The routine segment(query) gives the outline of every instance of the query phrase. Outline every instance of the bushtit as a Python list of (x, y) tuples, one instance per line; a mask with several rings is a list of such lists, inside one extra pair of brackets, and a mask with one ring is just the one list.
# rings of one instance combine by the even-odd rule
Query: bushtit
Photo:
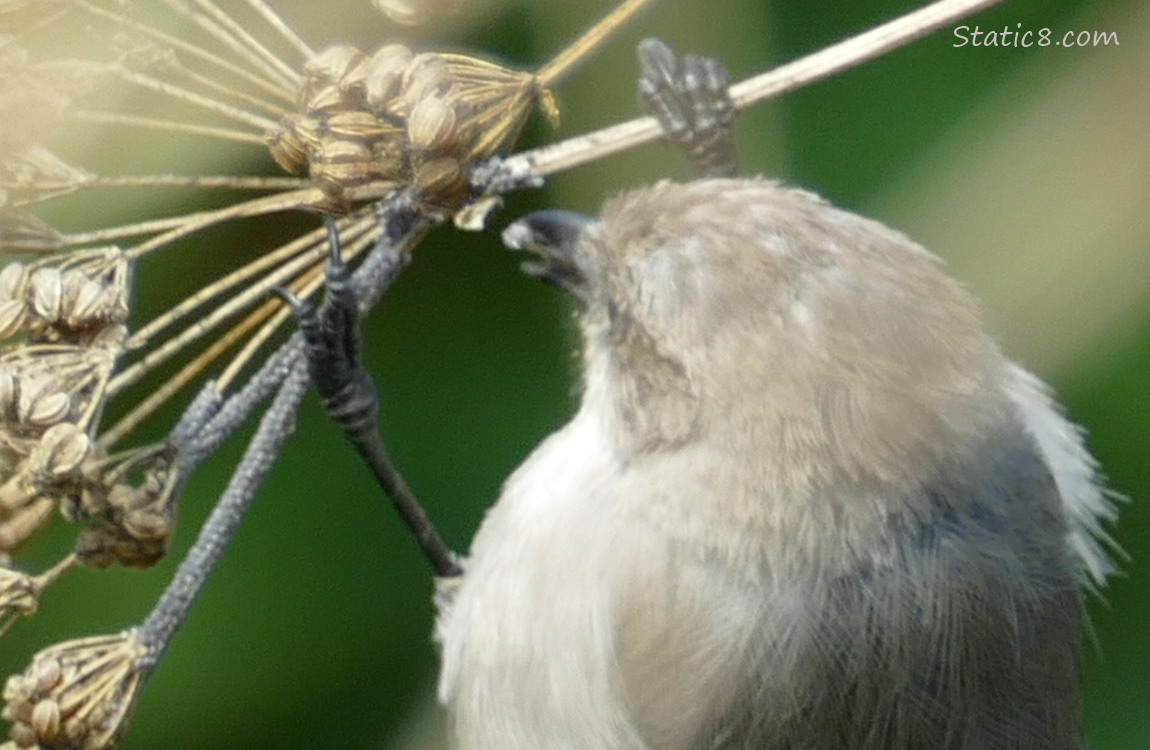
[[(1081, 584), (1101, 584), (1111, 567), (1101, 546), (1100, 522), (1113, 514), (1077, 428), (1064, 419), (1042, 382), (1004, 357), (983, 328), (975, 302), (928, 251), (884, 225), (838, 209), (810, 193), (761, 179), (713, 177), (684, 184), (661, 182), (608, 201), (597, 220), (555, 210), (533, 214), (506, 229), (505, 243), (539, 255), (528, 271), (573, 293), (581, 303), (583, 398), (577, 414), (515, 470), (475, 538), (460, 577), (446, 555), (440, 573), (441, 698), (448, 706), (457, 750), (1080, 750)], [(678, 59), (648, 44), (643, 71), (659, 117), (704, 172), (728, 173), (734, 149), (698, 124), (727, 122), (722, 101), (711, 111), (705, 91), (724, 93), (726, 81), (703, 60)], [(327, 403), (347, 405), (343, 364), (315, 376)], [(325, 338), (339, 350), (344, 323)]]
[(817, 196), (764, 179), (714, 179), (641, 188), (608, 201), (597, 220), (555, 210), (533, 214), (505, 230), (507, 245), (539, 254), (532, 272), (574, 293), (581, 302), (583, 397), (574, 419), (540, 445), (511, 476), (473, 542), (462, 579), (445, 586), (438, 631), (444, 655), (439, 694), (449, 709), (458, 750), (611, 750), (784, 749), (820, 750), (1001, 749), (1080, 750), (1081, 583), (1102, 581), (1109, 568), (1097, 534), (1109, 507), (1081, 438), (1034, 376), (1005, 359), (983, 327), (976, 303), (927, 250), (881, 224), (835, 208)]

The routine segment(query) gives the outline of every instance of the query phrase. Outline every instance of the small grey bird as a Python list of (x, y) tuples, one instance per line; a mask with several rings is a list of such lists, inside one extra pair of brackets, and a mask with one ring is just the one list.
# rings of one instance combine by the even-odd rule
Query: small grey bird
[(1113, 513), (1077, 428), (1065, 420), (1043, 383), (1005, 358), (983, 327), (976, 303), (927, 250), (881, 224), (833, 207), (815, 195), (762, 179), (710, 178), (684, 184), (660, 182), (608, 201), (597, 220), (555, 210), (533, 214), (506, 229), (505, 244), (539, 255), (528, 271), (571, 292), (581, 301), (583, 397), (574, 419), (540, 445), (511, 476), (475, 538), (461, 578), (444, 582), (438, 632), (444, 654), (439, 695), (449, 708), (457, 750), (1081, 750), (1082, 584), (1101, 584), (1109, 570), (1099, 524)]
[(596, 220), (557, 210), (533, 214), (506, 229), (505, 243), (539, 256), (526, 270), (572, 293), (581, 303), (584, 397), (572, 421), (544, 441), (509, 478), (462, 564), (450, 555), (388, 461), (374, 429), (375, 393), (357, 361), (356, 310), (333, 230), (328, 301), (318, 314), (285, 293), (303, 317), (315, 380), (326, 405), (368, 459), (439, 575), (440, 697), (449, 709), (456, 750), (1081, 750), (1080, 655), (1083, 627), (1080, 587), (1101, 585), (1110, 571), (1101, 525), (1115, 515), (1077, 428), (1065, 419), (1040, 380), (1005, 358), (982, 325), (976, 303), (927, 250), (889, 228), (772, 181), (726, 177), (735, 165), (724, 71), (707, 58), (678, 58), (657, 41), (641, 46), (646, 103), (707, 179), (639, 188), (609, 201)]

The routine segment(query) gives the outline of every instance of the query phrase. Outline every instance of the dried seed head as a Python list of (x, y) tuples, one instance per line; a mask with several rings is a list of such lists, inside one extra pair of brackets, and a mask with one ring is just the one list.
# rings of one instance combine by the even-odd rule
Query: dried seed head
[[(308, 64), (306, 78), (297, 96), (298, 112), (286, 116), (265, 136), (274, 160), (293, 175), (305, 172), (332, 199), (326, 210), (346, 210), (345, 189), (377, 181), (413, 184), (422, 189), (441, 188), (425, 197), (436, 208), (455, 208), (467, 198), (467, 169), (505, 146), (516, 136), (532, 106), (538, 102), (554, 120), (554, 105), (550, 95), (533, 76), (470, 57), (437, 53), (414, 54), (404, 45), (386, 45), (367, 58), (353, 46), (332, 47), (316, 55)], [(423, 164), (446, 156), (454, 160), (451, 170), (438, 163), (430, 172)]]
[(26, 435), (32, 433), (38, 434), (51, 425), (64, 421), (71, 421), (87, 429), (88, 424), (101, 405), (107, 380), (115, 360), (117, 349), (73, 344), (22, 344), (0, 352), (0, 420), (7, 420), (11, 426)]
[[(89, 251), (87, 259), (81, 259), (76, 267), (62, 269), (51, 266), (43, 266), (32, 271), (25, 285), (27, 304), (34, 319), (25, 321), (29, 337), (36, 341), (65, 341), (81, 344), (88, 343), (111, 324), (123, 322), (127, 315), (127, 263), (118, 247)], [(76, 255), (67, 260), (77, 263)]]
[(87, 638), (60, 643), (39, 652), (26, 672), (9, 678), (4, 691), (5, 702), (4, 716), (13, 722), (11, 737), (18, 747), (75, 748), (81, 750), (103, 750), (112, 748), (135, 701), (143, 676), (142, 662), (148, 653), (133, 630), (116, 635)]
[[(88, 493), (79, 495), (76, 504), (66, 507), (65, 512), (74, 516), (94, 519), (92, 524), (80, 533), (74, 549), (76, 555), (88, 566), (102, 568), (117, 563), (136, 568), (150, 567), (164, 556), (175, 525), (175, 509), (170, 497), (174, 487), (172, 466), (178, 459), (178, 452), (171, 445), (160, 445), (107, 470), (107, 484), (101, 488), (90, 487)], [(127, 476), (139, 477), (137, 485), (127, 481)]]
[(91, 173), (66, 162), (50, 150), (38, 144), (29, 144), (11, 154), (6, 154), (0, 165), (0, 174), (6, 183), (15, 187), (28, 186), (43, 183), (55, 186), (52, 190), (60, 190), (60, 186), (78, 187), (94, 178)]
[[(75, 564), (75, 558), (70, 555), (43, 573), (34, 577), (0, 564), (0, 635), (4, 634), (18, 616), (32, 616), (37, 609), (39, 596), (44, 590)], [(52, 673), (42, 668), (35, 677), (35, 684), (46, 684), (53, 681)]]

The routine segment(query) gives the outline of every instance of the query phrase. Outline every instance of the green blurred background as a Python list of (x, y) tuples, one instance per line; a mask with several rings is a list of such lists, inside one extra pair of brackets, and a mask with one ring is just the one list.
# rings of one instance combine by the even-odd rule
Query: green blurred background
[[(1016, 0), (970, 20), (987, 28), (1113, 31), (1121, 45), (1101, 48), (955, 48), (949, 28), (870, 64), (758, 108), (739, 119), (738, 134), (747, 172), (774, 175), (901, 228), (934, 250), (985, 303), (987, 318), (1008, 352), (1054, 385), (1074, 419), (1083, 425), (1115, 491), (1132, 497), (1114, 534), (1130, 558), (1103, 597), (1089, 600), (1096, 644), (1087, 644), (1086, 716), (1093, 750), (1139, 750), (1150, 746), (1150, 136), (1150, 7), (1132, 0)], [(296, 433), (190, 619), (144, 692), (123, 748), (437, 748), (442, 721), (432, 701), (436, 666), (428, 572), (357, 459), (309, 396)], [(656, 145), (557, 177), (545, 192), (515, 196), (483, 236), (442, 228), (425, 241), (408, 271), (366, 323), (368, 358), (383, 399), (383, 428), (393, 456), (454, 547), (462, 550), (504, 478), (538, 441), (565, 421), (576, 401), (575, 339), (568, 300), (517, 273), (517, 260), (499, 246), (497, 230), (517, 215), (550, 204), (593, 213), (605, 196), (661, 176), (688, 177), (687, 163), (669, 147)], [(567, 136), (634, 116), (635, 42), (657, 35), (679, 49), (721, 56), (737, 78), (769, 68), (915, 7), (908, 1), (662, 0), (557, 90), (564, 121), (556, 133), (537, 117), (525, 133), (528, 144)], [(391, 25), (364, 0), (272, 1), (312, 43), (349, 42), (369, 50), (388, 40), (482, 51), (525, 68), (543, 61), (610, 6), (610, 2), (471, 0), (450, 19), (413, 31)], [(49, 591), (35, 620), (19, 623), (0, 643), (0, 669), (21, 670), (32, 651), (54, 640), (117, 630), (145, 617), (239, 457), (238, 438), (197, 473), (183, 498), (178, 536), (169, 559), (150, 571), (78, 571)], [(142, 306), (173, 298), (172, 284), (214, 275), (214, 259), (263, 247), (316, 219), (303, 217), (244, 225), (244, 233), (220, 232), (139, 268), (137, 296)], [(30, 550), (30, 559), (49, 559), (63, 532)]]

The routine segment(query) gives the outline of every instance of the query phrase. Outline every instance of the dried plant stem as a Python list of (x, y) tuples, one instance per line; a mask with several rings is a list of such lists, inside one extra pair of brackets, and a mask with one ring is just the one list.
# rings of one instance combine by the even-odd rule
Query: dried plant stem
[(248, 5), (260, 15), (269, 25), (273, 29), (306, 60), (314, 57), (315, 53), (283, 20), (279, 15), (261, 0), (247, 0)]
[(310, 384), (306, 362), (301, 355), (283, 362), (283, 382), (272, 404), (264, 414), (250, 444), (227, 487), (187, 556), (181, 563), (174, 577), (155, 608), (137, 632), (148, 651), (143, 667), (145, 674), (151, 671), (162, 657), (173, 636), (183, 622), (211, 572), (222, 555), (240, 523), (257, 490), (273, 464), (287, 438), (294, 429), (296, 411)]
[(246, 63), (279, 86), (289, 90), (294, 89), (302, 80), (301, 75), (260, 44), (238, 24), (212, 4), (202, 0), (195, 0), (195, 4), (208, 12), (195, 12), (187, 2), (173, 0), (165, 0), (165, 4), (177, 13), (193, 22), (206, 33)]
[(266, 305), (258, 309), (224, 334), (213, 341), (210, 346), (198, 355), (161, 386), (154, 390), (109, 428), (101, 432), (97, 442), (105, 449), (116, 444), (207, 368), (213, 362), (270, 314), (273, 302), (269, 301)]
[[(795, 61), (731, 86), (730, 93), (736, 109), (741, 110), (761, 101), (799, 88), (884, 54), (969, 15), (996, 4), (1002, 0), (939, 0), (939, 1)], [(643, 117), (506, 158), (499, 167), (495, 184), (501, 184), (504, 176), (512, 184), (528, 183), (633, 148), (661, 137), (663, 132), (654, 117)]]
[(597, 47), (619, 28), (632, 19), (653, 0), (625, 0), (582, 35), (537, 71), (534, 78), (543, 88), (550, 87), (593, 53)]
[(33, 578), (33, 583), (37, 590), (41, 591), (49, 586), (59, 579), (62, 575), (73, 567), (78, 563), (78, 558), (74, 553), (70, 553), (54, 565)]
[(260, 134), (274, 129), (277, 124), (276, 120), (222, 102), (216, 99), (144, 74), (123, 70), (120, 75), (125, 81), (145, 89), (168, 96), (178, 101), (186, 103), (236, 122), (246, 124), (254, 128), (255, 133)]
[(126, 15), (105, 9), (84, 0), (72, 0), (77, 6), (98, 17), (113, 21), (118, 25), (128, 28), (171, 49), (184, 52), (235, 77), (267, 92), (288, 103), (293, 101), (295, 89), (272, 82), (180, 38), (166, 33), (137, 21)]
[(135, 127), (160, 132), (172, 132), (188, 135), (263, 147), (267, 144), (264, 136), (249, 132), (216, 127), (189, 124), (181, 121), (131, 115), (112, 112), (78, 111), (67, 115), (70, 119), (83, 123), (106, 125)]

